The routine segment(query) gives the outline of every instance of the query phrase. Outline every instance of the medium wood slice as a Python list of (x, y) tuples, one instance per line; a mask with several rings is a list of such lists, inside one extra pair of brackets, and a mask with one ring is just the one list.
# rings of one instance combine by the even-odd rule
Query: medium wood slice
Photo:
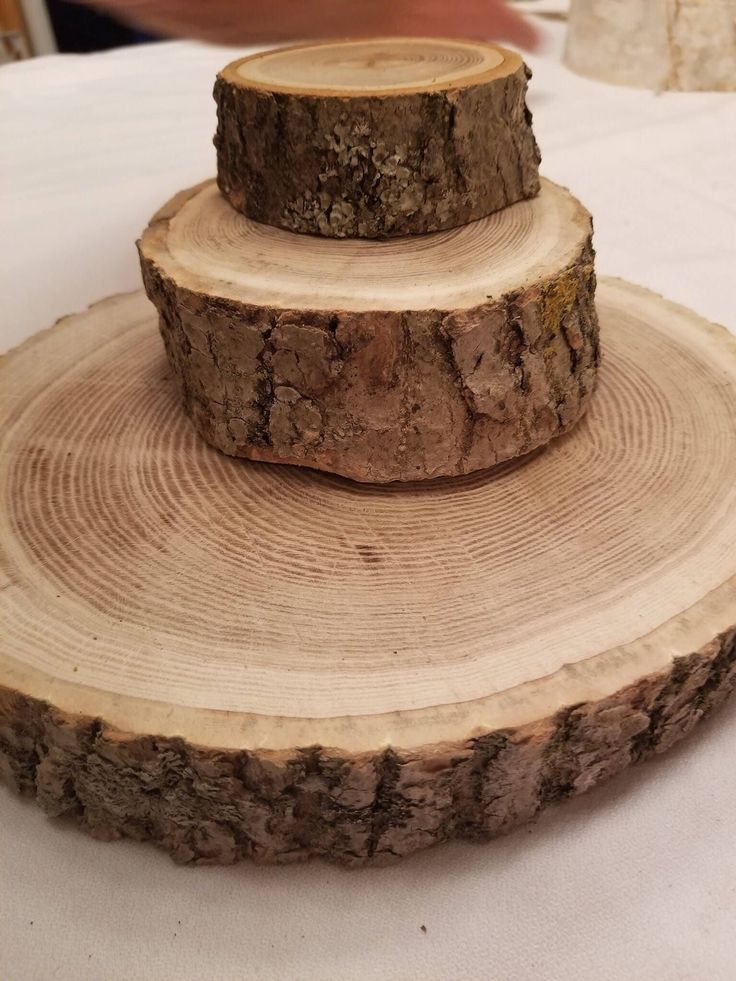
[(364, 481), (383, 482), (462, 474), (486, 468), (536, 448), (572, 427), (584, 411), (593, 388), (598, 360), (598, 325), (594, 305), (594, 277), (590, 215), (568, 192), (546, 181), (539, 196), (461, 229), (403, 240), (342, 242), (304, 238), (248, 220), (229, 207), (211, 182), (178, 195), (155, 216), (139, 243), (145, 286), (160, 314), (161, 332), (189, 414), (205, 439), (228, 454), (331, 471)]
[(583, 75), (613, 83), (662, 90), (736, 90), (736, 0), (626, 0), (571, 0), (565, 60), (569, 67)]
[(31, 340), (7, 358), (0, 371), (0, 530), (3, 543), (0, 656), (0, 769), (11, 783), (34, 794), (49, 814), (72, 813), (96, 836), (152, 838), (183, 861), (288, 861), (316, 853), (350, 863), (388, 859), (448, 838), (492, 835), (529, 818), (548, 803), (582, 791), (641, 758), (671, 745), (726, 696), (736, 678), (736, 340), (683, 309), (621, 282), (603, 281), (599, 301), (607, 350), (597, 395), (583, 424), (522, 466), (432, 484), (368, 486), (309, 471), (232, 460), (199, 441), (181, 412), (150, 308), (142, 293), (113, 298)]
[(270, 51), (231, 63), (219, 74), (214, 93), (218, 106), (217, 151), (219, 187), (233, 206), (251, 218), (293, 231), (333, 237), (380, 237), (429, 232), (464, 224), (539, 192), (539, 154), (525, 101), (529, 72), (518, 54), (493, 45), (459, 40), (398, 38), (334, 42)]

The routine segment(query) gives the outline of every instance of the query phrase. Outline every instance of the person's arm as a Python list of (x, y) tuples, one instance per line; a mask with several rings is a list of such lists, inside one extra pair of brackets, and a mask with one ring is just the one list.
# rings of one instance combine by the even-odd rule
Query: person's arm
[(527, 48), (534, 48), (538, 38), (535, 28), (503, 0), (81, 0), (146, 30), (167, 36), (186, 37), (226, 44), (250, 44), (330, 37), (351, 37), (388, 35), (451, 36), (475, 39), (502, 39)]

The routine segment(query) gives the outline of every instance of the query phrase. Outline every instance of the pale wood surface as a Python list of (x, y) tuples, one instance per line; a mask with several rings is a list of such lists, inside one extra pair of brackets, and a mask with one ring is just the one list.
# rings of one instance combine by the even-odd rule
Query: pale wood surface
[(657, 90), (670, 89), (686, 91), (727, 91), (736, 89), (736, 0), (571, 0), (565, 58), (567, 65), (581, 74), (607, 82)]
[(605, 280), (599, 294), (606, 353), (598, 392), (582, 425), (533, 459), (498, 472), (408, 488), (361, 486), (309, 471), (233, 461), (205, 447), (180, 413), (149, 307), (140, 293), (113, 298), (37, 337), (6, 358), (2, 371), (3, 639), (0, 660), (4, 776), (34, 792), (51, 813), (75, 811), (96, 834), (154, 837), (182, 860), (230, 861), (243, 855), (281, 861), (317, 852), (346, 861), (387, 858), (450, 836), (494, 834), (677, 739), (731, 689), (736, 671), (736, 342), (725, 332), (641, 289)]
[(139, 243), (145, 287), (160, 313), (162, 334), (189, 413), (206, 440), (231, 455), (309, 466), (366, 481), (413, 480), (473, 472), (526, 453), (569, 430), (583, 414), (592, 393), (598, 361), (598, 325), (593, 302), (595, 286), (590, 215), (566, 190), (545, 181), (540, 195), (464, 227), (429, 235), (380, 241), (306, 238), (248, 220), (228, 206), (212, 182), (183, 192), (158, 211)]
[(494, 45), (455, 39), (399, 37), (338, 41), (290, 46), (256, 54), (232, 63), (223, 70), (222, 77), (236, 84), (257, 87), (269, 92), (321, 94), (343, 96), (385, 95), (405, 92), (421, 94), (428, 91), (461, 88), (501, 78), (518, 69), (522, 63), (520, 55)]
[(143, 235), (142, 250), (160, 265), (162, 273), (188, 289), (199, 289), (219, 299), (271, 308), (313, 311), (395, 312), (470, 309), (514, 291), (535, 280), (548, 278), (574, 262), (591, 231), (590, 215), (568, 190), (545, 180), (540, 196), (458, 229), (397, 240), (338, 240), (298, 236), (246, 219), (227, 205), (211, 180), (173, 197), (152, 219), (150, 232)]
[(490, 44), (448, 39), (386, 38), (369, 40), (327, 42), (266, 52), (233, 62), (219, 73), (214, 90), (218, 108), (217, 146), (219, 187), (233, 206), (252, 218), (290, 230), (334, 237), (377, 238), (434, 231), (461, 225), (537, 193), (539, 155), (525, 101), (529, 73), (519, 54)]

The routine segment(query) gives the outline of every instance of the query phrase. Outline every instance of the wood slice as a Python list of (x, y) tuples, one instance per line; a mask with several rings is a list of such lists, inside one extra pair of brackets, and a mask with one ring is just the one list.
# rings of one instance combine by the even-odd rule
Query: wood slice
[(599, 300), (607, 351), (591, 412), (576, 430), (521, 466), (431, 484), (367, 486), (311, 471), (235, 461), (206, 447), (184, 419), (143, 293), (112, 298), (30, 340), (6, 358), (0, 372), (0, 522), (3, 542), (0, 659), (0, 769), (11, 783), (34, 794), (49, 814), (72, 813), (96, 836), (152, 838), (183, 861), (290, 860), (317, 853), (351, 863), (402, 855), (445, 838), (493, 835), (529, 818), (548, 803), (579, 792), (681, 737), (735, 685), (736, 667), (736, 339), (681, 308), (623, 282), (603, 281)]
[(654, 4), (649, 0), (571, 0), (565, 58), (567, 65), (579, 74), (613, 83), (662, 90), (736, 90), (736, 0), (662, 0)]
[(525, 99), (529, 71), (518, 54), (494, 45), (460, 40), (392, 38), (333, 42), (269, 51), (231, 63), (218, 76), (214, 92), (218, 107), (217, 152), (219, 187), (232, 205), (250, 218), (294, 231), (333, 237), (381, 237), (434, 231), (464, 224), (537, 193), (539, 156)]
[(188, 411), (204, 438), (228, 454), (269, 461), (304, 465), (367, 481), (384, 482), (470, 473), (533, 450), (573, 426), (589, 404), (598, 361), (598, 325), (594, 305), (594, 277), (590, 214), (566, 191), (546, 181), (539, 196), (460, 229), (404, 240), (342, 242), (302, 237), (250, 221), (229, 207), (212, 182), (179, 194), (155, 216), (139, 243), (145, 287), (160, 313), (161, 332)]

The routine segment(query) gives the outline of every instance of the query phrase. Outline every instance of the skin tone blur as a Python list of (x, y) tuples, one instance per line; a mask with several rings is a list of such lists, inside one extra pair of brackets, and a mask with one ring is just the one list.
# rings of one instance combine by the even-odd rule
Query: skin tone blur
[(242, 45), (331, 37), (351, 37), (383, 35), (447, 36), (484, 40), (498, 39), (530, 50), (537, 46), (538, 36), (534, 27), (503, 0), (82, 0), (141, 29), (170, 37), (187, 37), (221, 44)]

